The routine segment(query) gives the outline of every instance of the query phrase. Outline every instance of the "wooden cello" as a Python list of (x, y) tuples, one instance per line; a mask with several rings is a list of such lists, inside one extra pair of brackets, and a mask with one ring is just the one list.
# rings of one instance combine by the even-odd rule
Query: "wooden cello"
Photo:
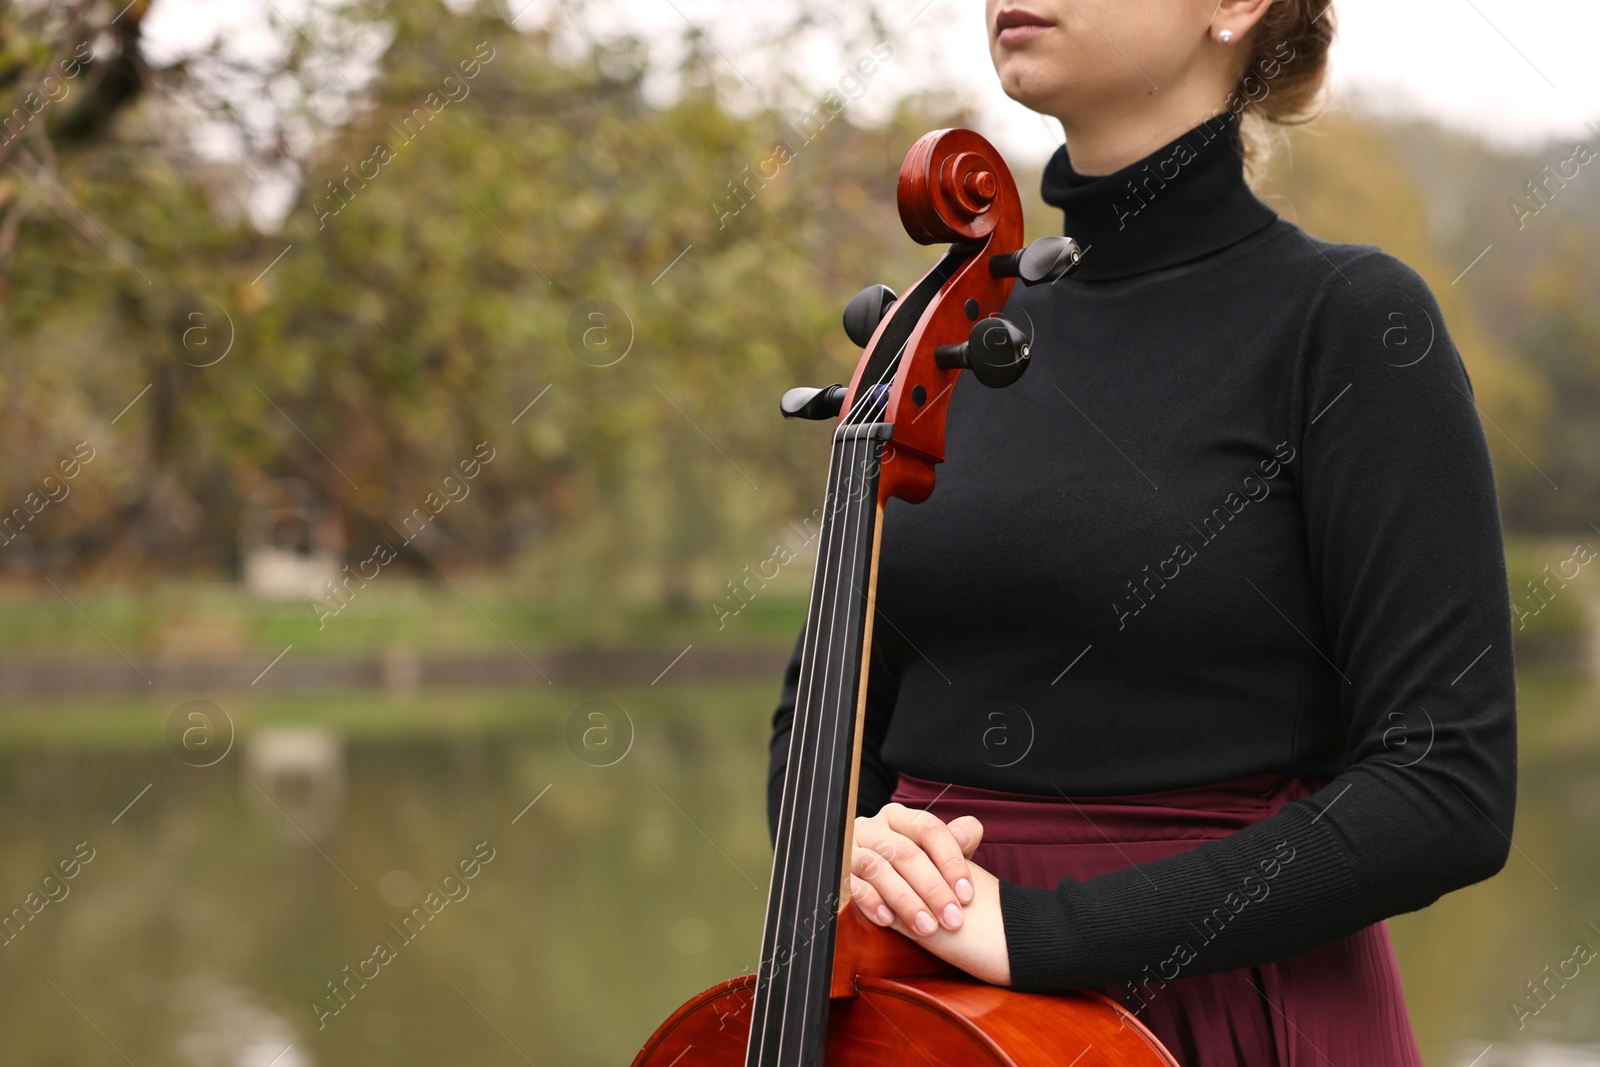
[(970, 130), (934, 130), (917, 141), (901, 166), (897, 196), (902, 223), (919, 244), (951, 243), (947, 253), (902, 297), (875, 285), (853, 298), (844, 315), (846, 332), (865, 349), (849, 386), (789, 390), (779, 405), (786, 417), (836, 420), (809, 607), (760, 958), (754, 972), (726, 981), (691, 998), (657, 1029), (634, 1061), (635, 1067), (851, 1067), (871, 1064), (1178, 1067), (1140, 1021), (1107, 997), (1088, 991), (1062, 996), (1019, 993), (971, 979), (902, 935), (866, 921), (849, 901), (849, 870), (882, 517), (890, 496), (919, 504), (934, 490), (935, 465), (943, 460), (948, 397), (962, 368), (992, 388), (1010, 385), (1026, 370), (1031, 351), (1023, 333), (998, 315), (1018, 277), (1028, 285), (1054, 281), (1076, 265), (1080, 252), (1070, 238), (1045, 238), (1022, 249), (1021, 204), (1010, 172), (991, 144)]

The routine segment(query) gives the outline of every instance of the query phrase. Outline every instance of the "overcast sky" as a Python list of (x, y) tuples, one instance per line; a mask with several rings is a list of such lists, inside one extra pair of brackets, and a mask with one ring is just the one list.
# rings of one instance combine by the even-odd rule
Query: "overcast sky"
[[(1595, 0), (1336, 0), (1339, 30), (1332, 57), (1334, 86), (1346, 94), (1357, 92), (1367, 105), (1428, 115), (1501, 143), (1523, 145), (1549, 137), (1585, 135), (1584, 122), (1600, 120), (1600, 3)], [(949, 68), (977, 71), (975, 89), (1010, 128), (1041, 120), (1005, 98), (994, 83), (983, 30), (981, 0), (935, 0), (916, 25), (928, 20), (958, 61)]]
[[(1600, 122), (1600, 0), (1336, 0), (1340, 29), (1333, 56), (1334, 84), (1348, 99), (1355, 93), (1370, 106), (1428, 115), (1504, 144), (1525, 145), (1545, 138), (1587, 136), (1585, 122)], [(997, 88), (987, 52), (982, 0), (893, 0), (885, 5), (897, 53), (856, 108), (867, 116), (906, 88), (931, 85), (956, 89), (979, 108), (982, 129), (1010, 152), (1043, 156), (1059, 139), (1059, 128), (1009, 101)], [(783, 0), (749, 4), (717, 0), (593, 0), (584, 7), (600, 25), (632, 28), (657, 41), (674, 41), (690, 21), (707, 33), (731, 68), (737, 64), (752, 23), (784, 7)], [(314, 0), (156, 0), (146, 24), (153, 55), (175, 53), (208, 41), (219, 32), (243, 50), (254, 51), (272, 36), (265, 31), (267, 17), (275, 10), (300, 25)], [(518, 24), (528, 25), (540, 18), (548, 0), (510, 0), (528, 7)], [(824, 68), (831, 60), (819, 62), (818, 92), (831, 82)]]

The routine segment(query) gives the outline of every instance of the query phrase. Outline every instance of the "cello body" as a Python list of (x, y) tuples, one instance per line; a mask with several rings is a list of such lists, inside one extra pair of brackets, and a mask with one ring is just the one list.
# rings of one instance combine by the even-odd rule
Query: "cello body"
[[(972, 981), (930, 979), (864, 979), (855, 997), (832, 1006), (825, 1054), (827, 1067), (881, 1067), (892, 1064), (927, 1064), (936, 1067), (1093, 1067), (1097, 1065), (1144, 1064), (1177, 1065), (1131, 1015), (1124, 1029), (1110, 1007), (1101, 1012), (1089, 993), (1054, 996), (1016, 993)], [(681, 1007), (653, 1038), (635, 1064), (690, 1067), (744, 1067), (747, 1052), (747, 1033), (728, 1025), (750, 999), (755, 978), (747, 975), (718, 984)]]
[[(1101, 993), (1088, 991), (1062, 995), (1020, 993), (979, 982), (945, 965), (894, 932), (873, 927), (848, 904), (838, 920), (840, 959), (856, 958), (848, 993), (831, 999), (824, 1056), (826, 1067), (881, 1067), (904, 1064), (952, 1067), (1178, 1067), (1177, 1062), (1135, 1017)], [(749, 973), (717, 984), (683, 1004), (654, 1034), (634, 1062), (634, 1067), (745, 1067), (756, 976)], [(907, 971), (934, 972), (890, 978), (879, 972)]]
[(1069, 237), (1043, 238), (1023, 249), (1020, 199), (1006, 164), (986, 140), (966, 129), (926, 133), (904, 158), (897, 187), (898, 212), (909, 235), (921, 244), (951, 242), (943, 257), (901, 297), (878, 285), (860, 292), (844, 313), (845, 331), (865, 351), (848, 386), (790, 390), (779, 404), (786, 418), (836, 419), (816, 567), (807, 614), (759, 963), (751, 973), (722, 982), (688, 1001), (656, 1030), (634, 1061), (634, 1067), (841, 1067), (894, 1064), (1096, 1067), (1178, 1067), (1175, 1060), (1131, 1013), (1096, 991), (1051, 995), (1021, 993), (977, 981), (943, 962), (907, 936), (872, 924), (850, 903), (853, 830), (884, 505), (892, 496), (917, 505), (933, 492), (952, 388), (963, 369), (987, 387), (1001, 388), (1019, 379), (1030, 359), (1031, 341), (1000, 314), (1016, 279), (1030, 285), (1052, 283), (1075, 267), (1081, 254)]

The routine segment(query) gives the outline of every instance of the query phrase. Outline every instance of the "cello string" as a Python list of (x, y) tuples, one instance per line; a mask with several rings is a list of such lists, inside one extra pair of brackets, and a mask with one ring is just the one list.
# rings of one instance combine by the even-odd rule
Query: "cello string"
[[(788, 919), (798, 927), (797, 919), (787, 913), (791, 885), (797, 898), (806, 891), (805, 878), (812, 828), (816, 822), (815, 803), (818, 767), (811, 767), (808, 775), (797, 773), (807, 768), (811, 738), (812, 716), (802, 715), (800, 722), (790, 735), (790, 766), (795, 773), (787, 773), (783, 799), (791, 801), (780, 809), (780, 854), (774, 865), (778, 907), (768, 909), (774, 950)], [(843, 422), (844, 427), (861, 425), (884, 409), (880, 399), (881, 386), (903, 364), (905, 349), (911, 338), (910, 333), (867, 390), (857, 389), (855, 403)], [(854, 541), (859, 545), (861, 528), (865, 521), (865, 508), (855, 509), (850, 506), (857, 489), (853, 476), (856, 462), (864, 451), (870, 454), (876, 442), (865, 438), (852, 438), (847, 443), (848, 463), (842, 468), (840, 480), (849, 488), (842, 503), (836, 497), (830, 518), (844, 509), (846, 520), (853, 518)], [(834, 542), (830, 527), (830, 537), (824, 539), (824, 557), (818, 572), (823, 581), (823, 599), (833, 599), (833, 610), (829, 617), (829, 639), (821, 668), (821, 684), (824, 694), (829, 690), (833, 664), (834, 630), (837, 624), (840, 597), (827, 598), (827, 585), (830, 578), (837, 589), (837, 566), (834, 561)], [(771, 1022), (773, 981), (764, 990), (758, 980), (757, 995), (762, 1002), (752, 1024), (761, 1026), (761, 1045), (764, 1049)], [(817, 687), (816, 670), (813, 666), (803, 677), (804, 701), (797, 692), (796, 709), (805, 709)], [(813, 661), (820, 639), (821, 611), (811, 620), (819, 632), (802, 646), (809, 662)], [(778, 1003), (781, 1008), (793, 1000), (793, 984), (795, 967), (786, 967), (783, 998)], [(809, 977), (815, 960), (816, 944), (813, 938), (807, 953), (807, 982), (802, 1003), (808, 1004), (811, 995)], [(828, 725), (829, 702), (823, 701), (816, 711), (818, 734)], [(804, 829), (800, 848), (794, 848), (794, 821), (802, 812)], [(838, 741), (829, 752), (829, 780), (835, 775), (838, 758)], [(959, 271), (972, 257), (967, 255), (940, 284), (940, 294)], [(833, 734), (837, 737), (841, 701), (837, 695), (833, 701)], [(809, 779), (810, 788), (806, 790), (806, 801), (802, 809), (800, 791), (805, 779)], [(800, 866), (798, 884), (791, 869), (797, 858)], [(821, 889), (819, 877), (816, 886), (810, 887), (814, 898)], [(875, 493), (871, 505), (875, 516), (877, 502)], [(871, 654), (863, 642), (861, 651), (864, 656)], [(780, 1051), (782, 1047), (782, 1022), (780, 1018)], [(841, 857), (847, 865), (850, 857)], [(820, 909), (820, 899), (813, 906)]]
[[(821, 613), (816, 618), (818, 628), (805, 650), (810, 653), (812, 668), (804, 678), (805, 691), (797, 695), (796, 706), (802, 710), (817, 682), (816, 652), (821, 635), (820, 629)], [(823, 596), (827, 597), (827, 583), (834, 578), (834, 542), (831, 536), (823, 540), (824, 552), (817, 571), (824, 583)], [(831, 535), (836, 528), (835, 517), (845, 510), (846, 503), (853, 494), (853, 488), (843, 491), (835, 480), (827, 523)], [(846, 416), (845, 427), (860, 425), (869, 416), (871, 404), (864, 404), (853, 408)], [(839, 481), (846, 480), (855, 467), (853, 457), (846, 455), (838, 465)], [(824, 654), (820, 667), (822, 680), (825, 686), (831, 667), (831, 640), (830, 646)], [(810, 719), (802, 717), (799, 732), (791, 743), (804, 741), (809, 736)], [(869, 389), (879, 386), (895, 368), (892, 360)], [(802, 743), (797, 754), (802, 760), (809, 752), (809, 748)], [(852, 450), (856, 442), (851, 441)]]
[[(863, 422), (871, 415), (875, 413), (875, 405), (877, 398), (877, 389), (891, 373), (897, 373), (903, 361), (906, 347), (917, 331), (913, 329), (896, 353), (894, 358), (888, 361), (867, 397), (868, 402), (864, 404), (858, 399), (863, 414), (857, 422)], [(951, 274), (942, 280), (939, 291), (919, 318), (919, 327), (928, 310), (944, 298), (946, 287), (959, 276), (973, 262), (980, 259), (982, 255), (982, 248), (963, 258), (960, 263), (954, 265)], [(813, 983), (810, 979), (810, 973), (816, 958), (815, 951), (808, 951), (807, 956), (807, 980), (802, 984), (801, 997), (802, 1002), (801, 1025), (801, 1033), (798, 1039), (803, 1042), (805, 1024), (810, 1021), (810, 999), (814, 992)], [(836, 775), (836, 765), (839, 754), (839, 745), (837, 741), (829, 752), (829, 761), (828, 774), (822, 779), (830, 783)], [(809, 848), (810, 829), (816, 818), (808, 813), (806, 824), (805, 850), (800, 853), (803, 874)], [(866, 523), (866, 517), (869, 513), (866, 507), (862, 507), (857, 515), (851, 516), (856, 519), (855, 539), (858, 543), (861, 529)], [(842, 699), (836, 699), (834, 703), (836, 717), (846, 714)], [(874, 442), (864, 437), (859, 440), (865, 451), (870, 455)], [(864, 639), (861, 644), (860, 653), (864, 658), (870, 656), (870, 651)], [(842, 698), (847, 690), (848, 679), (841, 679), (841, 691), (839, 695)], [(876, 515), (877, 496), (875, 492), (870, 514)], [(852, 561), (859, 558), (859, 548), (848, 556)], [(818, 775), (813, 772), (812, 779), (814, 795)], [(820, 878), (819, 883), (814, 889), (813, 897), (821, 892)], [(786, 981), (792, 984), (793, 972), (792, 967)], [(851, 857), (846, 856), (841, 858), (844, 864), (848, 865)], [(786, 986), (786, 1000), (793, 996)], [(835, 724), (833, 733), (836, 739), (838, 726)], [(861, 636), (865, 637), (865, 625), (863, 625)], [(987, 248), (989, 242), (985, 241), (983, 248)], [(850, 742), (853, 753), (853, 735)], [(820, 899), (814, 905), (820, 908)], [(845, 756), (847, 765), (850, 757)], [(780, 1039), (779, 1048), (783, 1047)], [(881, 466), (881, 451), (879, 457)], [(847, 423), (851, 420), (847, 416)], [(823, 862), (819, 859), (819, 865)], [(870, 678), (870, 667), (868, 672)]]
[[(821, 763), (812, 751), (836, 719), (838, 700), (833, 679), (837, 628), (841, 610), (848, 612), (850, 603), (839, 595), (842, 559), (857, 486), (854, 476), (860, 451), (860, 441), (846, 438), (835, 447), (839, 475), (827, 520), (829, 528), (823, 564), (818, 570), (823, 592), (814, 621), (813, 662), (802, 720), (791, 741), (794, 792), (790, 812), (790, 833), (782, 861), (783, 879), (778, 888), (780, 898), (775, 931), (780, 935), (799, 922), (793, 910), (807, 894), (805, 885), (813, 826), (816, 821), (817, 771)], [(781, 984), (772, 982), (773, 1002), (768, 1004), (768, 1026), (773, 1007), (781, 1010), (775, 1027), (778, 1049), (783, 1050), (787, 1020), (795, 1011), (794, 981), (796, 968), (792, 955)], [(860, 425), (872, 410), (869, 402), (847, 414), (844, 427)], [(797, 835), (793, 824), (798, 820), (802, 829)], [(799, 1004), (809, 1005), (809, 994)], [(820, 664), (815, 652), (821, 650)]]
[[(868, 475), (868, 463), (878, 462), (873, 474), (880, 474), (882, 444), (863, 434), (852, 442), (851, 469), (856, 493), (845, 536), (851, 541), (837, 580), (841, 581), (841, 603), (847, 604), (852, 621), (857, 610), (863, 611), (862, 623), (857, 633), (859, 663), (841, 663), (841, 676), (836, 684), (828, 735), (832, 742), (827, 749), (827, 771), (821, 774), (821, 750), (816, 753), (819, 766), (812, 781), (822, 783), (832, 797), (840, 789), (837, 779), (841, 760), (848, 767), (853, 749), (854, 734), (844, 737), (841, 732), (859, 707), (859, 700), (846, 703), (853, 686), (859, 683), (870, 649), (865, 639), (869, 621), (864, 617), (865, 606), (843, 592), (842, 581), (848, 581), (855, 593), (865, 595), (854, 581), (854, 571), (861, 566), (866, 547), (864, 542), (876, 520), (878, 478)], [(801, 988), (801, 1041), (804, 1037), (804, 1027), (814, 1022), (811, 999), (820, 994), (814, 972), (822, 951), (812, 951), (806, 955), (807, 974)], [(899, 369), (905, 348), (905, 344), (880, 374), (862, 408), (863, 414), (855, 423), (863, 424), (882, 410), (881, 398), (878, 393), (885, 380)], [(814, 907), (820, 911), (823, 905), (824, 879), (819, 875), (828, 868), (831, 857), (819, 855), (814, 858), (820, 870), (816, 885), (809, 887)], [(809, 834), (816, 821), (814, 815), (807, 823), (807, 849), (801, 853), (803, 861), (810, 860)], [(844, 869), (838, 872), (841, 877), (849, 868), (851, 856), (841, 854), (838, 858)], [(831, 824), (819, 828), (825, 839)], [(828, 878), (828, 885), (837, 884), (834, 878)], [(841, 746), (849, 746), (849, 750), (841, 753)]]
[[(857, 627), (852, 635), (847, 629), (846, 640), (854, 636), (857, 660), (844, 656), (828, 723), (827, 772), (821, 772), (822, 752), (817, 753), (819, 769), (813, 780), (821, 782), (831, 803), (836, 798), (844, 807), (836, 812), (828, 805), (823, 806), (826, 823), (818, 828), (824, 843), (832, 844), (836, 813), (842, 819), (849, 801), (841, 795), (848, 787), (848, 778), (838, 778), (840, 764), (848, 768), (854, 735), (846, 729), (859, 709), (859, 701), (849, 699), (859, 684), (869, 651), (866, 642), (865, 599), (854, 579), (868, 552), (867, 537), (875, 519), (876, 493), (869, 499), (864, 490), (876, 484), (876, 480), (865, 476), (866, 463), (880, 444), (863, 435), (855, 444), (853, 458), (863, 491), (853, 504), (850, 526), (844, 534), (851, 540), (840, 575), (841, 583), (841, 603), (847, 606), (847, 621)], [(825, 946), (816, 944), (806, 958), (806, 979), (801, 988), (802, 1040), (805, 1026), (816, 1024), (821, 1015), (813, 1009), (812, 998), (826, 994), (826, 987), (818, 988), (829, 976), (815, 974)], [(842, 885), (841, 870), (829, 878), (820, 875), (835, 870), (835, 863), (848, 863), (848, 857), (830, 848), (804, 858), (814, 859), (819, 875), (814, 886), (807, 887), (820, 917), (825, 901), (824, 890)], [(838, 912), (832, 910), (826, 919), (831, 923)], [(808, 823), (808, 831), (817, 821), (814, 816)]]
[[(805, 808), (804, 833), (799, 850), (790, 848), (785, 857), (786, 888), (789, 862), (797, 857), (800, 865), (799, 884), (795, 885), (795, 897), (811, 897), (814, 910), (820, 910), (821, 870), (826, 864), (825, 857), (816, 857), (819, 870), (815, 887), (805, 885), (810, 849), (811, 832), (816, 822), (815, 799), (819, 780), (828, 784), (836, 774), (839, 720), (845, 713), (843, 705), (849, 678), (848, 664), (842, 664), (842, 677), (830, 687), (835, 646), (834, 633), (840, 609), (844, 609), (848, 620), (852, 603), (847, 597), (835, 595), (829, 621), (830, 632), (822, 675), (824, 702), (818, 709), (817, 720), (818, 744), (827, 735), (835, 740), (829, 750), (828, 776), (820, 776), (820, 755), (804, 750), (804, 756), (818, 755), (810, 774)], [(858, 490), (866, 487), (856, 483), (855, 475), (864, 454), (870, 455), (874, 441), (863, 436), (846, 440), (844, 448), (848, 462), (843, 468), (847, 489), (844, 501), (835, 501), (835, 510), (843, 510), (848, 528), (840, 534), (841, 548), (846, 537), (851, 538), (852, 550), (837, 564), (832, 557), (833, 542), (829, 541), (830, 577), (834, 579), (835, 590), (840, 590), (841, 567), (858, 559), (861, 529), (865, 524), (866, 502), (856, 502)], [(899, 368), (905, 349), (903, 341), (894, 358), (888, 361), (878, 377), (867, 390), (857, 390), (856, 404), (847, 415), (843, 427), (862, 426), (881, 410), (878, 393), (885, 380)], [(806, 953), (806, 978), (801, 984), (798, 1010), (800, 1018), (796, 1042), (804, 1042), (806, 1025), (811, 1019), (810, 1005), (814, 993), (812, 976), (818, 947), (813, 939)], [(792, 965), (786, 969), (782, 1003), (789, 1006), (795, 999), (793, 987), (797, 967)], [(778, 1048), (782, 1050), (788, 1016), (794, 1013), (786, 1010), (779, 1024)], [(828, 829), (824, 825), (818, 832), (825, 835)], [(875, 493), (871, 506), (876, 511)], [(868, 654), (863, 642), (862, 655)], [(779, 922), (786, 917), (780, 912)]]
[[(823, 584), (816, 614), (810, 619), (814, 630), (804, 647), (808, 664), (795, 704), (802, 719), (791, 734), (790, 765), (785, 791), (787, 803), (779, 813), (785, 824), (780, 830), (780, 850), (775, 879), (776, 907), (769, 907), (773, 943), (769, 946), (775, 957), (780, 939), (792, 920), (787, 910), (791, 896), (800, 897), (805, 886), (794, 883), (793, 864), (798, 856), (802, 880), (814, 820), (815, 761), (810, 759), (812, 722), (815, 717), (819, 734), (825, 725), (827, 702), (816, 709), (816, 716), (809, 714), (812, 693), (817, 692), (819, 672), (822, 692), (827, 693), (832, 672), (834, 630), (838, 608), (835, 544), (841, 511), (847, 519), (851, 513), (850, 502), (856, 493), (854, 474), (860, 442), (848, 439), (835, 451), (840, 461), (829, 473), (834, 490), (825, 521), (828, 531), (816, 580)], [(877, 389), (895, 369), (904, 350), (904, 344), (866, 391), (858, 390), (857, 402), (847, 414), (842, 427), (860, 426), (874, 412)], [(754, 1014), (762, 1027), (760, 1046), (763, 1050), (769, 1033), (776, 981), (769, 981), (762, 1009)], [(792, 1000), (793, 966), (786, 966), (780, 1008)], [(827, 645), (822, 646), (822, 606), (830, 604)], [(794, 844), (794, 821), (801, 818), (805, 828), (799, 849)], [(812, 781), (802, 806), (801, 791), (807, 777)], [(816, 663), (818, 646), (825, 648), (820, 666)], [(778, 1033), (780, 1048), (783, 1029), (780, 1018)], [(830, 584), (836, 591), (829, 597)]]
[[(760, 1027), (756, 1062), (763, 1062), (767, 1039), (773, 1033), (772, 1008), (777, 983), (775, 971), (763, 984), (761, 971), (777, 967), (782, 935), (786, 925), (786, 902), (790, 885), (790, 862), (794, 853), (794, 822), (798, 814), (801, 774), (806, 768), (805, 752), (808, 744), (810, 720), (809, 707), (817, 670), (817, 649), (822, 633), (822, 609), (828, 603), (834, 528), (831, 511), (823, 517), (824, 536), (808, 614), (807, 631), (802, 648), (803, 666), (797, 689), (794, 714), (799, 720), (792, 723), (788, 764), (786, 772), (772, 891), (769, 897), (764, 946), (766, 958), (758, 962), (757, 989), (758, 1002), (752, 1024)], [(845, 468), (831, 461), (825, 502), (837, 496), (839, 479)], [(779, 1021), (784, 1015), (779, 1001)]]
[[(814, 598), (816, 610), (808, 619), (811, 632), (803, 646), (806, 664), (795, 705), (800, 720), (791, 733), (789, 766), (780, 816), (779, 851), (774, 879), (776, 902), (769, 898), (770, 947), (774, 966), (782, 934), (789, 926), (788, 908), (791, 896), (798, 896), (804, 887), (794, 882), (793, 863), (798, 854), (804, 876), (804, 853), (809, 846), (813, 807), (814, 783), (802, 806), (801, 795), (805, 780), (815, 774), (814, 761), (809, 760), (813, 719), (825, 719), (826, 703), (812, 710), (812, 695), (817, 691), (820, 672), (822, 691), (827, 692), (832, 663), (832, 638), (838, 607), (835, 544), (839, 527), (837, 520), (852, 494), (854, 442), (846, 440), (831, 449), (837, 462), (830, 464), (831, 496), (826, 496), (829, 510), (823, 519), (827, 534), (814, 582), (821, 584), (821, 592)], [(774, 978), (763, 990), (758, 975), (758, 994), (766, 993), (753, 1021), (761, 1026), (760, 1046), (763, 1050), (772, 1028), (771, 1015), (777, 983)], [(872, 409), (868, 403), (848, 411), (843, 426), (860, 424)], [(793, 966), (786, 966), (782, 1000), (776, 1001), (780, 1012), (792, 997)], [(797, 818), (806, 824), (800, 848), (796, 850), (794, 827)], [(828, 644), (823, 647), (823, 609), (831, 608), (828, 619)], [(778, 1037), (781, 1046), (783, 1014), (779, 1014)], [(879, 385), (891, 367), (887, 367), (875, 385)], [(819, 647), (824, 649), (819, 667), (817, 654)]]
[[(806, 754), (812, 762), (807, 801), (808, 805), (801, 847), (792, 854), (801, 871), (796, 887), (796, 898), (819, 910), (825, 872), (838, 858), (812, 847), (814, 833), (826, 843), (833, 828), (831, 816), (836, 813), (837, 784), (824, 775), (824, 751), (829, 757), (826, 766), (831, 769), (840, 743), (839, 732), (849, 710), (845, 707), (851, 664), (837, 632), (843, 623), (843, 640), (849, 643), (852, 626), (857, 626), (858, 606), (845, 587), (858, 560), (863, 507), (857, 475), (865, 441), (854, 437), (841, 449), (849, 466), (849, 494), (844, 500), (832, 578), (839, 595), (834, 598), (830, 625), (835, 631), (828, 644), (828, 660), (816, 724), (817, 738)], [(820, 945), (814, 940), (808, 943), (803, 963), (796, 961), (786, 975), (785, 1002), (794, 1006), (795, 1042), (803, 1046), (812, 1021), (816, 963)], [(781, 1039), (779, 1048), (787, 1048), (790, 1043)]]

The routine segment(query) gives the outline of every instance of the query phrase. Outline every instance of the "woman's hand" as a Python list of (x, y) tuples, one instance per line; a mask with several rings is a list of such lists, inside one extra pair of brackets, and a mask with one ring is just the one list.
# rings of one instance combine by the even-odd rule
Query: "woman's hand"
[(965, 815), (946, 824), (931, 813), (890, 802), (874, 816), (856, 819), (851, 870), (852, 899), (868, 920), (910, 937), (929, 951), (970, 974), (992, 984), (1009, 985), (1009, 962), (1000, 910), (998, 879), (968, 859), (981, 842), (983, 829), (978, 819)]

